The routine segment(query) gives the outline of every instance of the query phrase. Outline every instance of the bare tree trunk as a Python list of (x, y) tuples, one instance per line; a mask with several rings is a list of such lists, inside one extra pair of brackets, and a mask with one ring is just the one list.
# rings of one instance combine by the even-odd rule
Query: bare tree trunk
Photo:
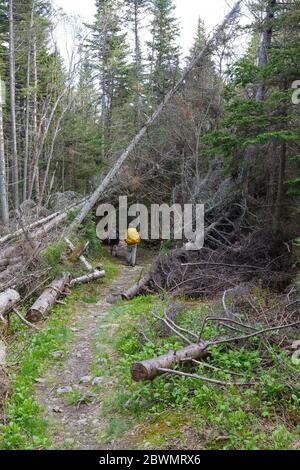
[(10, 108), (11, 122), (12, 146), (12, 185), (14, 205), (15, 209), (19, 209), (19, 183), (18, 160), (17, 144), (16, 123), (16, 114), (15, 91), (15, 42), (14, 25), (13, 4), (13, 0), (9, 0), (9, 64), (10, 86), (10, 102), (11, 110)]
[(135, 46), (135, 70), (136, 90), (136, 94), (135, 98), (136, 104), (136, 131), (138, 132), (141, 127), (141, 51), (139, 35), (139, 17), (138, 4), (137, 0), (136, 0), (134, 6), (134, 24)]
[(36, 187), (36, 196), (38, 201), (39, 199), (39, 162), (49, 131), (52, 122), (57, 108), (65, 94), (66, 94), (68, 90), (68, 85), (59, 95), (54, 103), (49, 117), (39, 146), (36, 150), (33, 164), (33, 168), (32, 179), (30, 184), (29, 195), (31, 199), (33, 191), (34, 183), (38, 184)]
[(277, 194), (275, 204), (275, 211), (274, 228), (275, 232), (279, 230), (282, 224), (281, 222), (282, 214), (282, 205), (284, 194), (284, 183), (286, 166), (287, 154), (287, 146), (286, 142), (283, 142), (280, 147), (279, 164), (279, 170), (278, 181)]
[(33, 0), (30, 20), (29, 33), (28, 43), (27, 62), (26, 90), (27, 90), (26, 101), (25, 129), (25, 144), (23, 176), (23, 202), (27, 199), (28, 172), (29, 154), (29, 140), (30, 118), (30, 93), (29, 91), (30, 87), (31, 65), (31, 39), (32, 31), (34, 24), (34, 13), (35, 1)]
[(0, 191), (1, 213), (2, 222), (5, 226), (9, 224), (9, 211), (8, 204), (7, 185), (6, 170), (5, 149), (4, 142), (3, 119), (3, 112), (4, 90), (2, 90), (2, 81), (0, 76)]
[[(260, 43), (257, 51), (256, 64), (259, 68), (266, 66), (268, 62), (268, 51), (271, 45), (273, 32), (274, 8), (275, 10), (276, 2), (278, 0), (268, 0), (266, 11), (265, 25), (264, 29), (261, 34)], [(244, 158), (245, 163), (247, 167), (242, 169), (242, 177), (245, 182), (245, 192), (248, 192), (249, 180), (250, 173), (257, 154), (257, 147), (254, 145), (248, 145), (245, 151)], [(256, 100), (261, 101), (265, 100), (266, 89), (265, 84), (265, 80), (262, 78), (259, 82), (256, 92)]]
[(212, 36), (207, 42), (202, 51), (197, 54), (186, 69), (182, 76), (171, 90), (167, 94), (161, 104), (159, 105), (154, 113), (136, 135), (128, 146), (123, 152), (97, 189), (93, 193), (84, 206), (79, 214), (71, 225), (71, 229), (77, 227), (84, 219), (97, 202), (100, 197), (117, 174), (130, 154), (135, 149), (147, 132), (150, 127), (156, 122), (173, 97), (184, 84), (188, 76), (193, 69), (200, 61), (207, 52), (219, 38), (220, 34), (223, 30), (239, 11), (241, 0), (239, 0), (230, 12), (225, 18), (222, 24), (217, 27)]
[[(271, 45), (273, 30), (274, 10), (276, 6), (277, 0), (268, 0), (266, 12), (265, 24), (265, 28), (261, 35), (259, 47), (257, 52), (257, 56), (256, 65), (259, 67), (264, 67), (268, 62), (268, 51)], [(256, 94), (256, 99), (260, 101), (264, 100), (266, 91), (265, 86), (265, 81), (262, 79), (259, 84)]]

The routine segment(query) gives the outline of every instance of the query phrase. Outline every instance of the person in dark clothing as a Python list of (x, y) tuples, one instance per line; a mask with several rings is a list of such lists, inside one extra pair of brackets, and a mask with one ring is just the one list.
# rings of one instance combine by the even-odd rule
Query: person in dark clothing
[(110, 247), (110, 251), (112, 256), (117, 256), (117, 249), (120, 242), (119, 233), (119, 231), (117, 230), (113, 233), (111, 233), (108, 239), (108, 244)]

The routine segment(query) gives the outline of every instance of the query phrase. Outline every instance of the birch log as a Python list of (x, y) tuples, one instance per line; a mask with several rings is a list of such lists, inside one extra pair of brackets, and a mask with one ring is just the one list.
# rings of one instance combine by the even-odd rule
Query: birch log
[(21, 300), (19, 293), (16, 290), (12, 289), (8, 289), (1, 293), (0, 294), (0, 316), (3, 317)]
[(158, 107), (146, 123), (136, 135), (115, 163), (104, 179), (87, 201), (80, 212), (71, 225), (71, 229), (74, 229), (83, 222), (86, 216), (95, 205), (101, 196), (117, 174), (128, 157), (141, 141), (146, 134), (149, 128), (157, 121), (161, 114), (174, 96), (184, 84), (190, 73), (201, 61), (207, 53), (218, 41), (223, 33), (223, 31), (232, 21), (239, 11), (242, 0), (238, 0), (232, 9), (221, 24), (215, 28), (214, 32), (211, 37), (207, 42), (204, 48), (193, 58), (180, 78), (172, 89), (168, 92), (163, 101)]
[(207, 355), (206, 349), (207, 345), (206, 343), (201, 343), (197, 344), (192, 344), (184, 348), (177, 351), (170, 351), (166, 354), (158, 357), (143, 361), (133, 363), (131, 370), (131, 376), (134, 381), (150, 380), (163, 373), (159, 369), (171, 369), (175, 365), (187, 360), (188, 359), (200, 359)]
[(8, 289), (1, 293), (0, 294), (0, 320), (3, 324), (4, 325), (3, 334), (7, 334), (9, 323), (9, 319), (5, 318), (6, 316), (10, 311), (21, 299), (19, 293), (13, 289)]
[(66, 272), (59, 278), (54, 280), (44, 291), (41, 295), (32, 306), (26, 315), (26, 319), (31, 322), (36, 322), (45, 318), (45, 317), (49, 312), (51, 308), (56, 302), (60, 296), (64, 293), (65, 288), (69, 285), (70, 281), (70, 273)]
[(95, 270), (95, 271), (91, 273), (74, 279), (70, 282), (70, 286), (72, 287), (76, 285), (91, 282), (100, 279), (104, 277), (105, 277), (105, 271), (103, 271)]

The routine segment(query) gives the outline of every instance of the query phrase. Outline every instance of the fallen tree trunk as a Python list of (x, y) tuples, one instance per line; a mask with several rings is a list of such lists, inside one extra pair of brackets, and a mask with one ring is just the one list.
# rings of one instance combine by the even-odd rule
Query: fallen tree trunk
[(144, 290), (151, 279), (151, 275), (147, 273), (144, 277), (133, 286), (126, 291), (121, 294), (121, 297), (126, 300), (129, 300), (140, 294)]
[(31, 322), (36, 322), (44, 318), (47, 314), (51, 308), (56, 302), (60, 296), (64, 293), (65, 288), (69, 285), (70, 281), (70, 273), (66, 272), (59, 278), (54, 280), (44, 291), (41, 295), (32, 306), (26, 316), (26, 319)]
[(21, 256), (17, 257), (6, 258), (0, 259), (0, 267), (8, 267), (6, 266), (11, 265), (20, 264), (18, 263), (22, 262), (23, 257)]
[(223, 37), (224, 29), (228, 26), (239, 11), (239, 8), (242, 0), (239, 0), (234, 6), (221, 24), (217, 27), (215, 29), (211, 37), (206, 43), (203, 49), (193, 58), (180, 78), (172, 89), (167, 94), (162, 102), (145, 124), (139, 131), (118, 159), (99, 186), (90, 197), (84, 205), (80, 213), (71, 225), (71, 228), (75, 228), (82, 223), (86, 216), (97, 202), (108, 186), (119, 171), (128, 157), (141, 141), (151, 126), (156, 123), (161, 114), (174, 96), (185, 83), (189, 75), (196, 65), (197, 66), (211, 48)]
[(74, 279), (70, 282), (70, 286), (72, 287), (76, 285), (86, 283), (100, 279), (104, 277), (105, 277), (105, 271), (103, 271), (95, 270), (94, 272), (80, 277)]
[(143, 361), (133, 363), (131, 370), (131, 376), (134, 381), (138, 381), (149, 380), (153, 379), (157, 376), (164, 373), (164, 372), (159, 369), (171, 369), (175, 365), (187, 360), (188, 359), (200, 359), (207, 355), (206, 349), (207, 345), (206, 343), (201, 343), (197, 344), (191, 344), (184, 348), (177, 351), (170, 351), (166, 354), (155, 358)]
[(76, 254), (76, 249), (73, 243), (67, 238), (65, 238), (65, 241), (67, 244), (72, 253), (74, 253), (83, 264), (88, 271), (93, 271), (93, 267), (92, 266), (87, 260), (83, 254), (86, 250), (89, 244), (89, 242), (86, 243), (82, 249), (77, 253)]
[(18, 238), (24, 233), (24, 230), (29, 231), (38, 227), (45, 224), (56, 217), (60, 214), (60, 212), (56, 212), (52, 214), (24, 227), (24, 228), (19, 229), (14, 232), (8, 234), (3, 237), (0, 238), (0, 245), (7, 242), (8, 241)]

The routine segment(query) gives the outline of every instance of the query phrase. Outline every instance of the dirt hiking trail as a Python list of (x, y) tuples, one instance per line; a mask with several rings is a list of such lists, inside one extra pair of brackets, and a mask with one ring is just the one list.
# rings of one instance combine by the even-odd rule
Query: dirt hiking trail
[(93, 366), (95, 343), (97, 348), (97, 353), (101, 352), (113, 355), (114, 351), (107, 345), (97, 343), (97, 337), (102, 329), (112, 337), (114, 329), (120, 325), (107, 320), (108, 312), (111, 306), (111, 299), (133, 284), (147, 267), (145, 263), (134, 268), (120, 264), (118, 277), (111, 281), (110, 285), (104, 286), (99, 285), (99, 300), (92, 304), (87, 304), (80, 300), (76, 301), (75, 313), (68, 326), (72, 333), (67, 353), (57, 350), (52, 356), (63, 359), (56, 362), (38, 382), (36, 388), (36, 398), (44, 410), (44, 416), (47, 420), (53, 449), (72, 449), (95, 450), (108, 448), (107, 444), (101, 443), (101, 435), (105, 430), (107, 424), (101, 417), (101, 393), (94, 393), (92, 389), (101, 384), (101, 389), (109, 390), (109, 386), (113, 386), (112, 377), (98, 376), (92, 373)]

